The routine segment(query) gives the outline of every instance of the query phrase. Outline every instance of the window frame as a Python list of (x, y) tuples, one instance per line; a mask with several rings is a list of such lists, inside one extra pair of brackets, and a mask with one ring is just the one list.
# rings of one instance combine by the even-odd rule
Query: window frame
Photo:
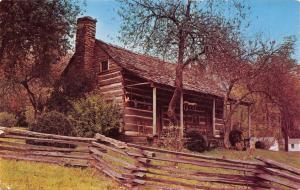
[[(109, 59), (101, 61), (100, 60), (100, 65), (99, 63), (100, 69), (99, 70), (101, 71), (98, 73), (101, 73), (109, 70), (109, 66), (110, 64)], [(103, 70), (103, 63), (107, 62), (105, 63), (107, 63), (107, 69), (105, 70)]]

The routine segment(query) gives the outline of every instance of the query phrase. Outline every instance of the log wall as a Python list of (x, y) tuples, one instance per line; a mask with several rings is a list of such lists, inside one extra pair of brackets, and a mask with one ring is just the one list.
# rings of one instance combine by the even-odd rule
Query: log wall
[[(109, 57), (101, 48), (97, 47), (95, 51), (94, 66), (96, 71), (97, 69), (98, 73), (97, 82), (98, 83), (96, 91), (97, 91), (108, 101), (113, 101), (122, 107), (123, 107), (124, 99), (123, 79), (122, 76), (122, 68), (114, 62), (114, 60)], [(109, 64), (109, 68), (107, 71), (103, 71), (103, 72), (100, 70), (101, 62), (108, 60)]]
[[(152, 87), (149, 81), (137, 76), (131, 72), (123, 69), (108, 56), (105, 51), (100, 48), (95, 51), (96, 52), (94, 60), (94, 69), (99, 71), (97, 81), (97, 91), (104, 96), (107, 101), (114, 101), (121, 106), (123, 114), (123, 120), (121, 121), (126, 135), (145, 137), (151, 135), (152, 135), (153, 116), (152, 109), (153, 100), (152, 99)], [(212, 102), (213, 100), (211, 96), (193, 92), (187, 92), (183, 94), (184, 100), (184, 124), (186, 131), (197, 131), (213, 139), (212, 114)], [(173, 94), (174, 89), (167, 86), (159, 85), (157, 88), (157, 130), (159, 135), (165, 127), (170, 125), (167, 115), (168, 104)], [(223, 105), (222, 100), (216, 98), (216, 115), (215, 124), (218, 135), (222, 129)], [(100, 72), (100, 63), (105, 60), (109, 60), (109, 71)], [(179, 104), (176, 110), (178, 121), (180, 120), (179, 112)]]
[[(152, 134), (152, 89), (151, 84), (143, 84), (147, 81), (129, 72), (123, 72), (124, 84), (124, 91), (126, 99), (124, 113), (125, 129), (128, 134), (137, 135), (148, 135)], [(193, 92), (185, 92), (183, 96), (184, 102), (184, 126), (186, 131), (196, 131), (213, 138), (212, 117), (212, 106), (213, 100), (211, 96)], [(158, 85), (157, 87), (157, 124), (158, 132), (162, 132), (163, 128), (169, 126), (170, 124), (167, 114), (168, 104), (173, 94), (174, 89), (168, 86)], [(221, 99), (216, 99), (216, 110), (215, 121), (218, 132), (222, 129), (223, 107), (223, 103)], [(179, 104), (176, 110), (178, 122), (180, 119), (179, 112)]]

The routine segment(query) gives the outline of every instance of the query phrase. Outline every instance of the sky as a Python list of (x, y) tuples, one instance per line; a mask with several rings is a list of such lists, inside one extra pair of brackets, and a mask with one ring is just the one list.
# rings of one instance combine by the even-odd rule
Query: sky
[[(294, 57), (300, 64), (300, 0), (249, 0), (249, 4), (251, 7), (251, 11), (248, 17), (250, 24), (249, 28), (246, 29), (244, 36), (249, 39), (254, 38), (259, 32), (265, 40), (274, 40), (278, 43), (282, 42), (285, 36), (293, 35), (297, 38)], [(117, 45), (121, 45), (117, 37), (119, 32), (122, 21), (117, 12), (120, 5), (119, 3), (113, 0), (86, 0), (86, 5), (82, 6), (85, 11), (83, 15), (92, 17), (97, 19), (96, 38)]]

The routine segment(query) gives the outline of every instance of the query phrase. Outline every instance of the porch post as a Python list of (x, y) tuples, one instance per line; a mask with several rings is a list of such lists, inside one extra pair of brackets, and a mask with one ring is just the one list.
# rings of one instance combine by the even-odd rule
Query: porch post
[(232, 105), (230, 101), (230, 111), (231, 117), (229, 118), (230, 126), (230, 132), (232, 129), (232, 113), (231, 115), (232, 109)]
[(213, 136), (215, 136), (215, 129), (216, 131), (215, 126), (215, 98), (213, 98), (212, 113), (212, 124), (213, 132)]
[(153, 87), (153, 111), (152, 109), (153, 113), (153, 125), (152, 123), (153, 127), (152, 125), (153, 129), (153, 135), (156, 135), (157, 131), (157, 95), (156, 91), (157, 91), (156, 87)]
[(184, 128), (183, 113), (183, 92), (181, 92), (180, 97), (180, 135), (183, 139), (184, 133)]
[(251, 118), (250, 107), (248, 104), (248, 131), (249, 129), (248, 133), (250, 139), (251, 136)]

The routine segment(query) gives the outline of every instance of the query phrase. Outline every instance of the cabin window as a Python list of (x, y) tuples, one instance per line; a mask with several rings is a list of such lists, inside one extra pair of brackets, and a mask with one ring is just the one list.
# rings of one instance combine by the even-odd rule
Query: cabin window
[(291, 148), (294, 149), (294, 144), (291, 144)]
[(100, 72), (103, 72), (109, 70), (109, 61), (107, 60), (103, 61), (100, 63)]

